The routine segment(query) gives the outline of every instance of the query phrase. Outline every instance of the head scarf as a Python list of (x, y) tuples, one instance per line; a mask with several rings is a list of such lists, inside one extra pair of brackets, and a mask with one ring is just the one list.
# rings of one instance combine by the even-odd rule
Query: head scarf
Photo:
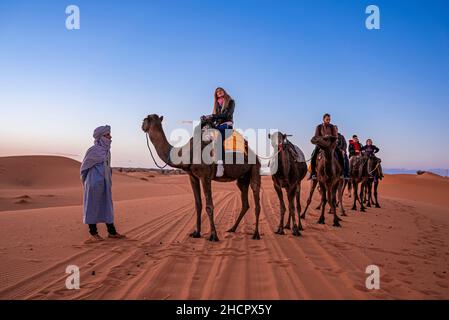
[(94, 145), (87, 150), (86, 154), (82, 163), (80, 171), (81, 173), (86, 170), (91, 168), (99, 163), (104, 163), (110, 156), (110, 152), (111, 140), (103, 136), (111, 132), (111, 128), (108, 124), (104, 126), (101, 126), (95, 129), (93, 135), (94, 139)]

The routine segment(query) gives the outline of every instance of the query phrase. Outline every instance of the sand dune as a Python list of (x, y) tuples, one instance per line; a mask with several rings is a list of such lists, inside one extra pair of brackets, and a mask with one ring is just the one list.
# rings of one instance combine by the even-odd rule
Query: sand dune
[[(254, 211), (250, 209), (235, 235), (224, 232), (237, 217), (240, 206), (238, 188), (232, 183), (213, 183), (216, 222), (221, 242), (213, 243), (206, 240), (209, 230), (208, 218), (203, 216), (203, 234), (201, 240), (187, 237), (195, 225), (194, 205), (187, 176), (156, 176), (142, 180), (145, 174), (113, 173), (117, 227), (130, 238), (124, 241), (109, 240), (96, 244), (84, 244), (87, 234), (86, 226), (82, 224), (81, 189), (76, 161), (58, 157), (0, 158), (0, 299), (413, 299), (448, 299), (449, 223), (448, 179), (430, 175), (417, 176), (389, 175), (380, 184), (381, 209), (368, 209), (366, 213), (350, 211), (350, 199), (344, 198), (348, 213), (339, 229), (333, 228), (327, 214), (326, 225), (317, 225), (318, 211), (312, 210), (304, 223), (303, 237), (280, 236), (273, 233), (278, 223), (279, 205), (269, 177), (263, 178), (261, 225), (262, 241), (251, 240), (254, 223)], [(70, 264), (79, 265), (81, 273), (81, 289), (72, 291), (65, 288), (65, 267)], [(368, 291), (365, 287), (365, 267), (373, 263), (381, 269), (381, 289)], [(308, 184), (304, 183), (301, 197), (304, 204), (308, 191)], [(319, 204), (316, 197), (312, 206)], [(102, 225), (99, 232), (106, 234)]]

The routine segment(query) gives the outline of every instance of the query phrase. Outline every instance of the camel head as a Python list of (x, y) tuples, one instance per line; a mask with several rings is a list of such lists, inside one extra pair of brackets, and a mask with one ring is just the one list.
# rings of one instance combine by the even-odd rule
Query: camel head
[(161, 128), (163, 119), (163, 116), (160, 116), (160, 117), (156, 114), (150, 114), (152, 115), (148, 115), (143, 121), (142, 125), (142, 129), (145, 133), (149, 133), (153, 129), (157, 127), (157, 128)]
[(333, 136), (315, 136), (311, 139), (311, 143), (316, 145), (322, 149), (326, 150), (327, 149), (331, 149), (335, 147), (336, 145), (337, 137)]
[(280, 132), (274, 132), (276, 133), (268, 134), (268, 139), (270, 139), (271, 143), (271, 145), (274, 147), (272, 148), (278, 149), (286, 145), (287, 143), (287, 135)]

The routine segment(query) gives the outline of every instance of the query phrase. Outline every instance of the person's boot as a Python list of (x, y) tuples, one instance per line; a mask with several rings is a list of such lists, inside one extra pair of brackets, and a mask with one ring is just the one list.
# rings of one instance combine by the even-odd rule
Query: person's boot
[(89, 238), (84, 242), (87, 244), (100, 242), (106, 240), (103, 238), (98, 234), (90, 234)]
[(217, 162), (217, 166), (216, 177), (222, 177), (224, 174), (224, 169), (223, 162), (222, 160), (218, 160)]

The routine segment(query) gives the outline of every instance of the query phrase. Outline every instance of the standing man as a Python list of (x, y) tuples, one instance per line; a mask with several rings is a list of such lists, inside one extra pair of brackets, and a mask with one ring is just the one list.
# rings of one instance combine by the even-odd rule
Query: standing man
[(112, 170), (110, 166), (111, 157), (110, 153), (111, 139), (111, 127), (107, 125), (96, 128), (93, 134), (94, 139), (94, 145), (88, 149), (81, 166), (80, 173), (84, 188), (84, 206), (83, 210), (84, 216), (83, 222), (89, 225), (90, 241), (103, 241), (104, 239), (98, 234), (97, 227), (97, 223), (106, 223), (109, 238), (113, 238), (120, 239), (126, 237), (117, 232), (114, 225), (114, 214), (111, 189), (112, 183)]
[[(336, 137), (338, 140), (338, 132), (337, 127), (331, 124), (331, 115), (327, 113), (323, 115), (323, 123), (317, 126), (315, 132), (315, 137), (319, 137), (332, 136)], [(318, 153), (319, 149), (316, 145), (311, 157), (311, 174), (309, 179), (316, 180), (316, 160)], [(342, 168), (344, 168), (344, 161), (342, 152), (338, 150), (337, 154), (339, 162)]]

